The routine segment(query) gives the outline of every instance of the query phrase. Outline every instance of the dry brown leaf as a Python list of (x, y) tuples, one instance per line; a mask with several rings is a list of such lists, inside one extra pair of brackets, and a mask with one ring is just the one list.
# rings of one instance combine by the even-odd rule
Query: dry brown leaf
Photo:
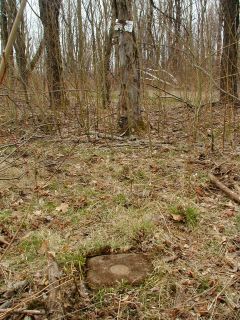
[(196, 194), (201, 197), (205, 196), (204, 195), (204, 191), (202, 187), (201, 186), (197, 186), (195, 189)]
[(9, 244), (2, 235), (1, 237), (0, 235), (0, 244), (2, 244), (9, 245)]
[(12, 204), (11, 203), (11, 208), (15, 209), (22, 204), (23, 204), (24, 200), (23, 202), (23, 198), (22, 200), (21, 198), (15, 202)]
[(224, 212), (224, 216), (229, 217), (233, 217), (237, 214), (236, 213), (234, 209), (229, 209)]
[(42, 215), (42, 211), (40, 210), (36, 210), (35, 212), (34, 210), (34, 215), (41, 216)]
[(198, 315), (203, 316), (208, 316), (209, 314), (208, 306), (207, 301), (206, 303), (199, 306), (197, 306), (194, 308), (195, 310), (198, 314)]
[(185, 220), (184, 216), (177, 214), (171, 214), (171, 217), (174, 221), (179, 222), (184, 222)]
[(56, 211), (60, 212), (65, 213), (68, 211), (69, 205), (68, 204), (63, 202), (64, 203), (59, 204), (61, 205), (57, 207), (56, 210)]

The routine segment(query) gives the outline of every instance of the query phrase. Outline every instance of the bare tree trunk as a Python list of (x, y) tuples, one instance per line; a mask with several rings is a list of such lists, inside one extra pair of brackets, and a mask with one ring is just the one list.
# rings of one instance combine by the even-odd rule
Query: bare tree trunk
[(44, 40), (42, 39), (33, 57), (32, 56), (32, 60), (29, 63), (27, 67), (27, 71), (28, 77), (29, 75), (35, 68), (42, 54), (44, 47)]
[[(227, 0), (229, 1), (222, 0), (223, 18), (224, 23), (223, 42), (223, 48), (221, 60), (221, 78), (220, 85), (221, 89), (236, 97), (238, 96), (237, 85), (237, 81), (238, 69), (237, 65), (238, 55), (238, 37), (239, 15), (239, 0)], [(220, 98), (222, 103), (231, 102), (236, 102), (234, 98), (225, 93), (226, 92), (220, 91)]]
[(115, 0), (116, 11), (118, 20), (121, 25), (121, 30), (119, 31), (119, 51), (120, 73), (121, 84), (119, 102), (119, 125), (122, 132), (128, 134), (141, 128), (143, 124), (139, 103), (140, 89), (140, 80), (139, 59), (134, 30), (131, 32), (125, 31), (127, 20), (132, 21), (132, 0)]
[[(14, 46), (16, 54), (16, 61), (18, 69), (20, 80), (22, 84), (25, 96), (26, 103), (29, 105), (28, 88), (28, 79), (27, 64), (27, 60), (25, 32), (24, 18), (22, 18), (21, 22), (17, 31), (17, 34)], [(17, 5), (16, 0), (13, 0), (9, 2), (9, 7), (14, 17), (16, 17), (17, 13)]]
[(156, 48), (155, 41), (153, 33), (154, 19), (153, 8), (151, 0), (149, 0), (148, 3), (147, 22), (147, 35), (148, 53), (148, 57), (147, 57), (149, 65), (152, 67), (156, 61), (155, 56), (156, 52)]
[(219, 6), (218, 19), (217, 39), (217, 45), (216, 62), (216, 67), (219, 68), (221, 63), (221, 59), (222, 43), (222, 36), (223, 18), (222, 1), (220, 0)]
[(199, 36), (200, 46), (199, 54), (200, 54), (199, 60), (200, 62), (205, 60), (205, 43), (204, 34), (205, 18), (207, 6), (207, 0), (201, 0), (200, 3), (201, 7), (200, 14)]
[(173, 61), (173, 70), (174, 70), (178, 69), (181, 64), (181, 47), (181, 38), (180, 40), (181, 34), (182, 14), (182, 1), (180, 0), (175, 0), (175, 10), (174, 29), (174, 42)]
[(82, 87), (82, 86), (84, 82), (84, 71), (86, 68), (86, 63), (84, 59), (84, 46), (85, 48), (84, 33), (83, 21), (82, 12), (82, 4), (81, 0), (77, 0), (77, 54), (78, 68), (77, 68), (79, 76), (80, 87)]
[(115, 7), (112, 1), (111, 23), (110, 28), (108, 33), (107, 29), (105, 33), (104, 50), (103, 57), (104, 61), (103, 80), (102, 97), (103, 103), (103, 107), (105, 108), (109, 106), (110, 102), (110, 89), (111, 85), (110, 76), (110, 62), (113, 44), (114, 28), (116, 17)]
[[(12, 28), (16, 14), (12, 13), (8, 4), (6, 0), (1, 0), (1, 9), (0, 7), (1, 13), (1, 49), (2, 53), (3, 53), (7, 44), (8, 38)], [(14, 76), (14, 62), (13, 53), (13, 49), (11, 46), (9, 53), (7, 64), (7, 65), (4, 72), (8, 69), (8, 74), (10, 82), (9, 81), (9, 86), (12, 87), (12, 84)]]
[[(174, 54), (173, 45), (174, 40), (173, 37), (173, 23), (174, 19), (173, 18), (169, 18), (167, 22), (167, 55), (168, 65), (171, 66), (172, 64)], [(173, 0), (169, 0), (168, 2), (167, 0), (167, 14), (169, 17), (173, 17), (174, 16), (173, 11)]]
[(6, 0), (1, 0), (1, 5), (0, 9), (1, 15), (1, 51), (3, 52), (4, 49), (6, 45), (8, 37), (8, 24), (7, 13)]
[(62, 67), (62, 59), (60, 43), (59, 16), (60, 8), (61, 4), (61, 0), (39, 0), (40, 14), (41, 19), (44, 29), (44, 36), (46, 52), (46, 57), (47, 75), (49, 92), (50, 100), (50, 106), (55, 108), (60, 106), (61, 107), (64, 101), (63, 96), (63, 90)]

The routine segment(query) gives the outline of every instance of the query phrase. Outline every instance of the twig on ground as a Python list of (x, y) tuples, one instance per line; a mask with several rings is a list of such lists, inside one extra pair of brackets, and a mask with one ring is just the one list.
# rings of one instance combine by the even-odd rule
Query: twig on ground
[(13, 243), (18, 235), (21, 229), (24, 224), (27, 217), (29, 213), (27, 212), (23, 218), (22, 221), (13, 237), (8, 245), (4, 251), (0, 258), (0, 262), (1, 262), (7, 253)]
[[(194, 105), (188, 100), (183, 99), (183, 98), (176, 95), (164, 89), (154, 85), (150, 84), (147, 84), (151, 87), (158, 90), (163, 92), (167, 94), (173, 98), (177, 101), (184, 103), (186, 106), (192, 110), (193, 110), (197, 107)], [(158, 96), (157, 94), (156, 96)]]
[(15, 180), (19, 180), (26, 174), (24, 173), (20, 174), (19, 176), (15, 177), (10, 177), (0, 178), (0, 181), (8, 181)]
[[(30, 315), (44, 315), (46, 314), (45, 311), (35, 310), (14, 310), (13, 313), (21, 314)], [(11, 308), (8, 308), (4, 309), (0, 309), (0, 313), (4, 313), (12, 311)]]
[(122, 141), (126, 140), (126, 139), (120, 136), (110, 135), (112, 134), (103, 133), (95, 131), (89, 131), (89, 135), (92, 135), (98, 138), (103, 138), (111, 140), (118, 140)]
[[(27, 303), (39, 298), (44, 294), (45, 294), (53, 290), (52, 286), (55, 284), (53, 283), (51, 284), (50, 284), (39, 291), (24, 299), (18, 303), (18, 304), (11, 308), (7, 309), (4, 310), (6, 311), (2, 314), (0, 314), (0, 320), (3, 320), (7, 318), (5, 317), (11, 315), (9, 314), (16, 312), (14, 311), (19, 309), (19, 308)], [(55, 289), (73, 281), (72, 277), (67, 276), (61, 279), (62, 282), (63, 280), (65, 281), (61, 283), (56, 286)], [(60, 279), (55, 282), (59, 283)]]
[(217, 177), (210, 173), (209, 172), (209, 177), (210, 181), (226, 194), (232, 200), (240, 204), (240, 195), (234, 192), (222, 183)]
[(53, 253), (49, 252), (48, 253), (48, 279), (50, 286), (51, 290), (52, 289), (49, 293), (48, 298), (48, 307), (49, 319), (55, 319), (58, 317), (62, 315), (61, 309), (60, 296), (60, 289), (59, 285), (60, 273), (57, 262), (56, 261)]
[(2, 244), (9, 245), (9, 241), (8, 243), (5, 238), (2, 236), (0, 236), (0, 243)]

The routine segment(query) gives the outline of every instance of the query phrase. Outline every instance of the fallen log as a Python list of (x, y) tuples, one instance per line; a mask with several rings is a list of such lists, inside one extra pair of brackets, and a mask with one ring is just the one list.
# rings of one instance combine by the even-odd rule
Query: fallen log
[(215, 185), (222, 191), (232, 200), (240, 204), (240, 195), (234, 192), (222, 183), (217, 177), (210, 173), (208, 175), (211, 182)]

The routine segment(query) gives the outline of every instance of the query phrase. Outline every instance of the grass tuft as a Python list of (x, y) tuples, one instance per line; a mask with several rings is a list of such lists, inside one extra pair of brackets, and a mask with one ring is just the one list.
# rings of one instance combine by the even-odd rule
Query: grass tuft
[(188, 227), (196, 227), (197, 224), (199, 219), (199, 213), (197, 209), (197, 208), (191, 206), (175, 205), (177, 206), (172, 206), (170, 207), (170, 211), (173, 215), (180, 216), (184, 219), (180, 220), (181, 222), (185, 222), (186, 223)]

